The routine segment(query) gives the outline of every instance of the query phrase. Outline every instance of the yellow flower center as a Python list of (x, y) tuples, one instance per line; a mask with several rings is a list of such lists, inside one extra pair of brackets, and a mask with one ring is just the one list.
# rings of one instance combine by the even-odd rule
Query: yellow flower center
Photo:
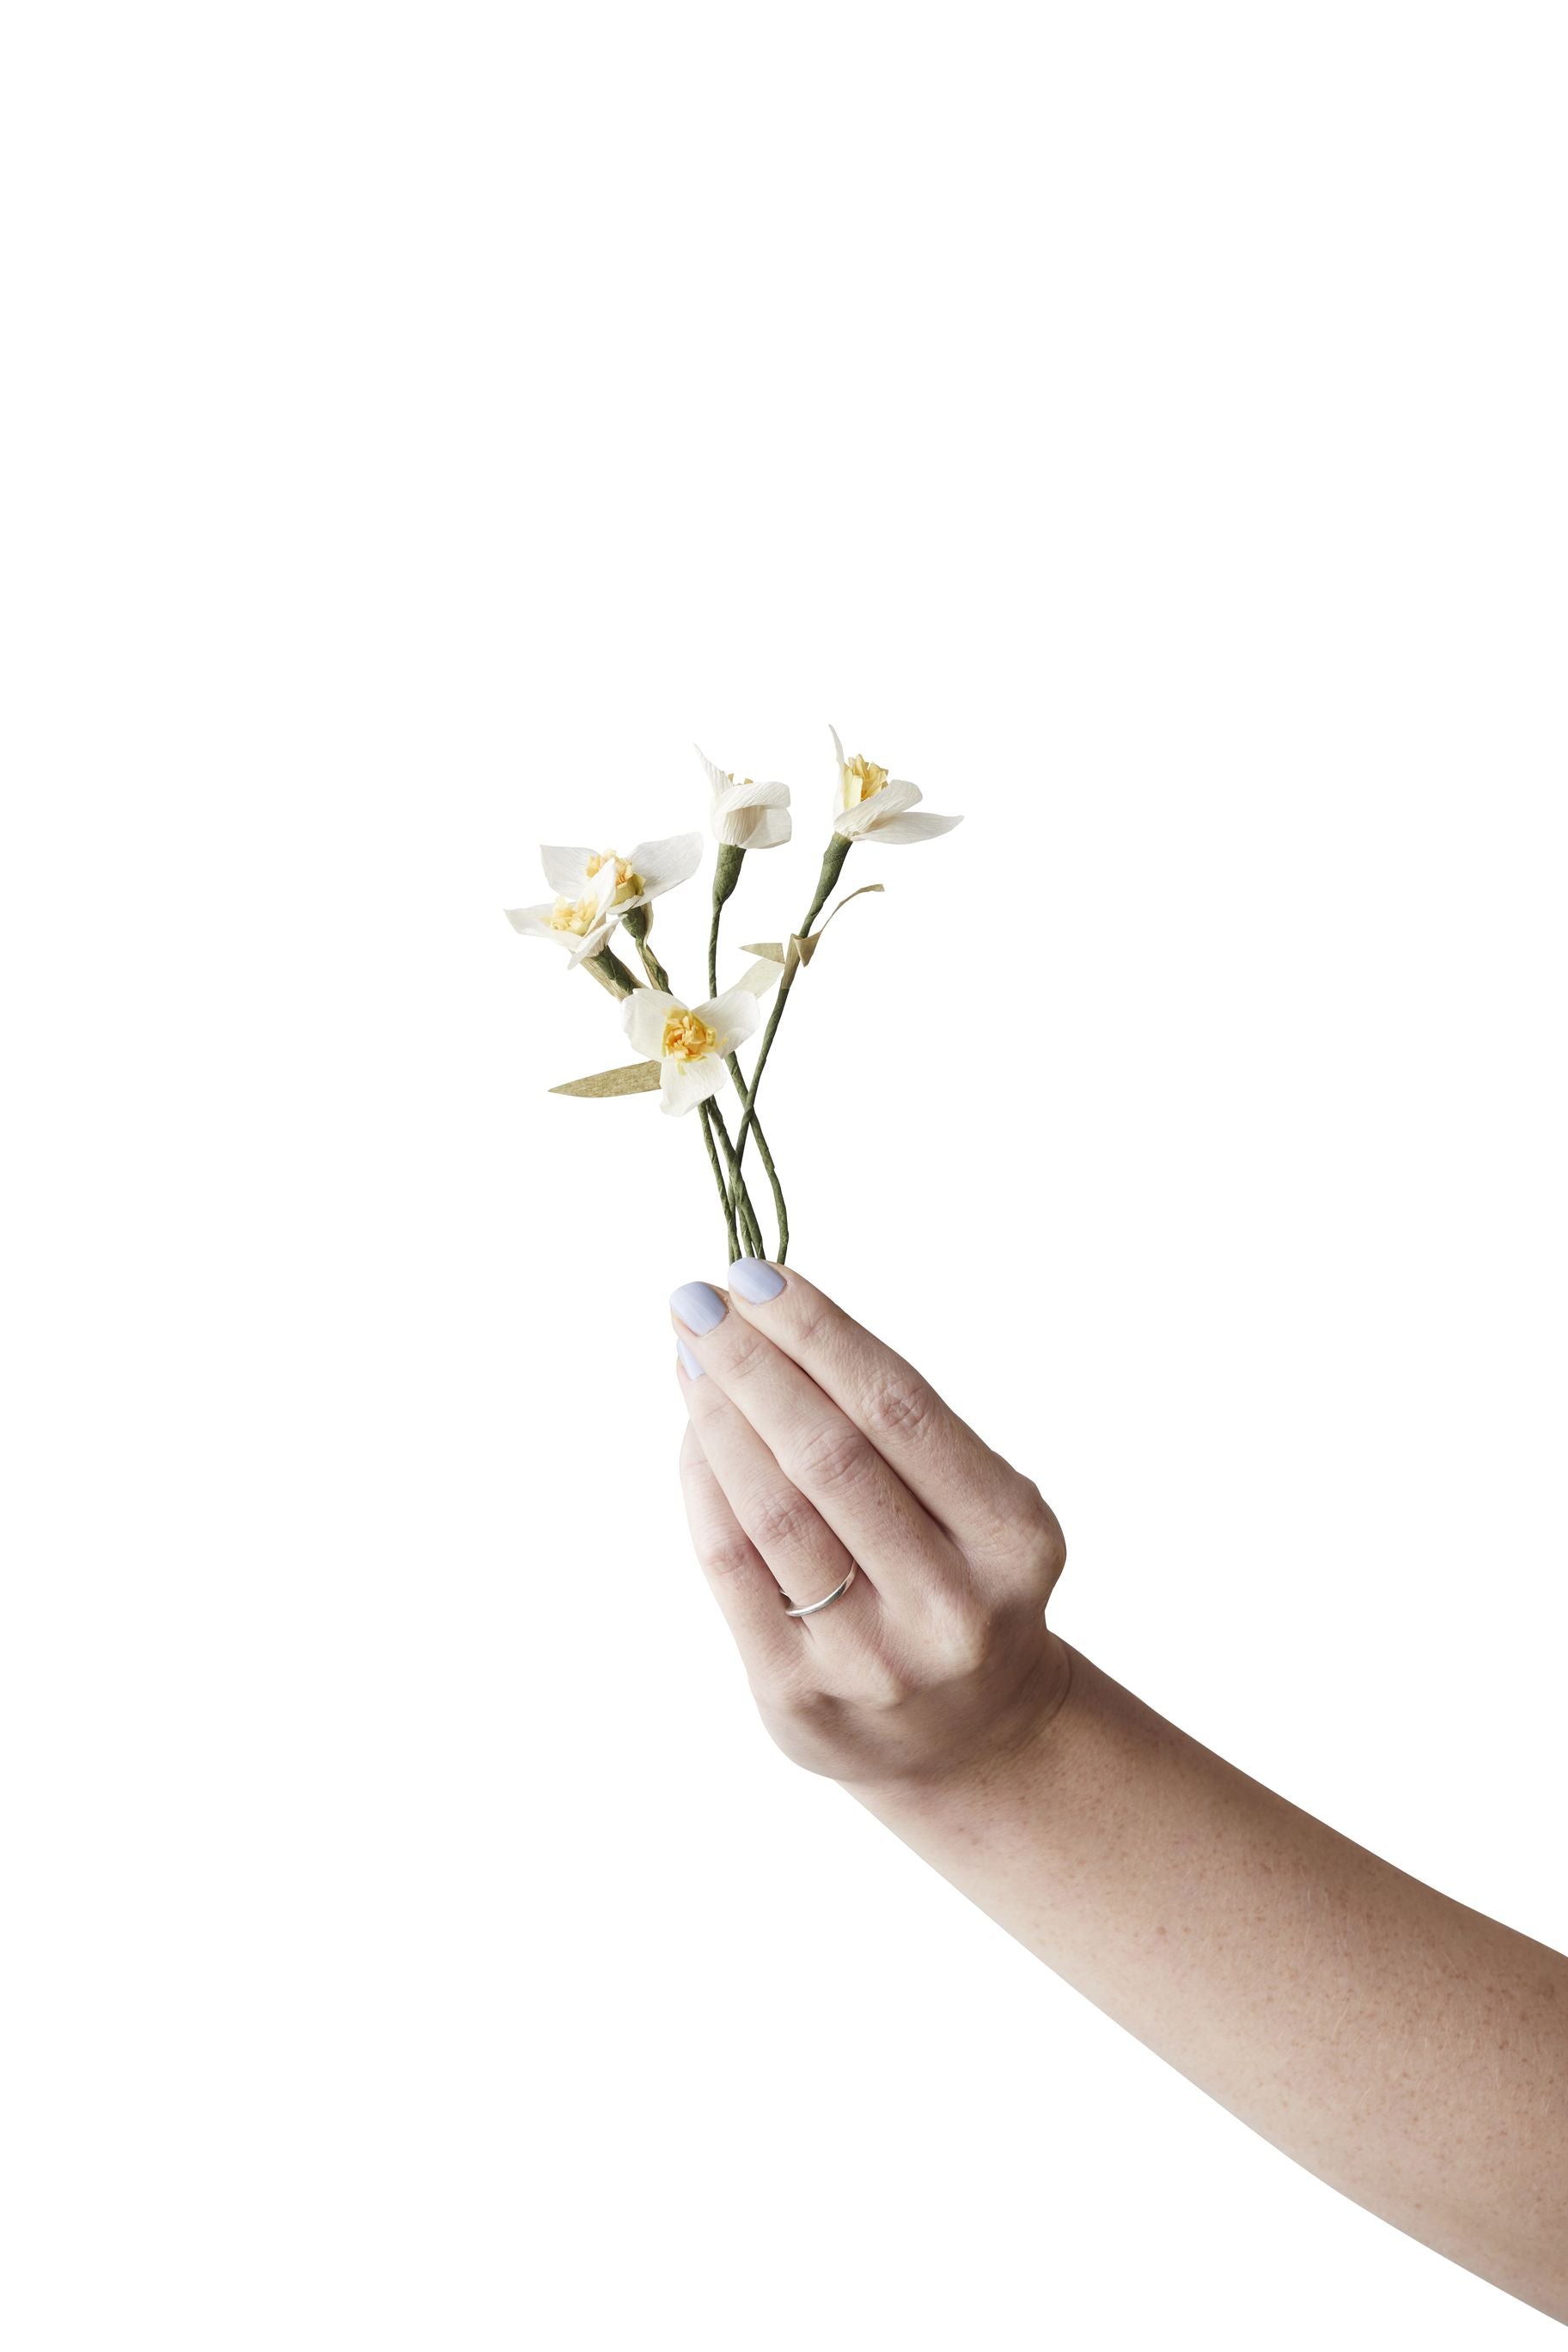
[(888, 781), (889, 771), (868, 761), (858, 753), (844, 763), (841, 773), (842, 804), (845, 809), (852, 808), (882, 789)]
[(697, 1059), (716, 1050), (716, 1033), (695, 1013), (677, 1006), (667, 1017), (662, 1042), (662, 1055), (685, 1062)]
[(618, 906), (643, 894), (644, 883), (625, 860), (611, 851), (591, 855), (585, 868), (586, 878), (594, 879), (607, 865), (614, 867), (615, 887), (608, 903)]
[(558, 896), (549, 918), (549, 927), (553, 931), (570, 933), (578, 937), (585, 937), (591, 928), (599, 911), (592, 895), (586, 895), (575, 901)]

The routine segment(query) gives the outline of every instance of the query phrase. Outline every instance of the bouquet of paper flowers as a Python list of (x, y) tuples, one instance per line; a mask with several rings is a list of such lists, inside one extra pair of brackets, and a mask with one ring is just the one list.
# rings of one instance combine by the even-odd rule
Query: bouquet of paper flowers
[[(736, 888), (747, 851), (778, 847), (791, 838), (789, 787), (735, 777), (697, 751), (711, 788), (711, 825), (717, 845), (707, 958), (707, 999), (693, 1005), (676, 992), (651, 942), (653, 900), (695, 873), (704, 846), (698, 832), (636, 845), (625, 857), (611, 850), (545, 845), (540, 856), (553, 900), (508, 912), (508, 919), (522, 935), (554, 940), (622, 1003), (622, 1027), (641, 1060), (556, 1087), (556, 1093), (597, 1097), (658, 1090), (666, 1114), (697, 1111), (724, 1214), (729, 1258), (767, 1255), (762, 1227), (743, 1171), (747, 1150), (753, 1139), (771, 1192), (777, 1234), (776, 1263), (785, 1262), (789, 1241), (788, 1213), (775, 1160), (756, 1112), (761, 1080), (794, 981), (811, 960), (827, 921), (861, 891), (852, 891), (819, 923), (853, 844), (863, 839), (896, 845), (932, 838), (951, 830), (961, 819), (917, 810), (921, 790), (859, 755), (846, 759), (837, 731), (831, 730), (837, 768), (832, 827), (813, 897), (798, 930), (782, 941), (757, 942), (742, 950), (754, 960), (735, 985), (720, 993), (718, 970), (721, 913)], [(755, 1034), (768, 994), (774, 999), (748, 1080), (737, 1050)], [(611, 944), (619, 927), (635, 950), (646, 978), (636, 975)], [(733, 1135), (717, 1100), (728, 1076), (740, 1105)]]

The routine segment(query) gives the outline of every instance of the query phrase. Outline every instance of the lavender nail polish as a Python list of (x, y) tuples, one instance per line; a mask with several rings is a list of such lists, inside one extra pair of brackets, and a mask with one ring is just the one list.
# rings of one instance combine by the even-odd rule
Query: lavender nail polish
[(705, 1369), (685, 1341), (677, 1338), (676, 1342), (677, 1355), (684, 1369), (689, 1378), (695, 1380), (704, 1377)]
[(671, 1296), (669, 1303), (674, 1313), (690, 1329), (698, 1335), (710, 1331), (721, 1322), (727, 1311), (725, 1301), (710, 1285), (699, 1282), (689, 1282), (679, 1286)]
[(749, 1303), (763, 1303), (776, 1297), (784, 1287), (784, 1278), (775, 1266), (762, 1259), (741, 1257), (729, 1267), (730, 1286)]

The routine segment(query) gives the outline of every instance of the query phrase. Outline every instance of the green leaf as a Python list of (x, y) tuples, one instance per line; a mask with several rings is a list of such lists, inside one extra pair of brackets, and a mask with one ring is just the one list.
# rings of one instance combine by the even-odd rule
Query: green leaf
[(657, 1060), (649, 1060), (601, 1072), (554, 1087), (549, 1090), (556, 1094), (591, 1097), (616, 1097), (657, 1090), (661, 1083), (661, 1066)]

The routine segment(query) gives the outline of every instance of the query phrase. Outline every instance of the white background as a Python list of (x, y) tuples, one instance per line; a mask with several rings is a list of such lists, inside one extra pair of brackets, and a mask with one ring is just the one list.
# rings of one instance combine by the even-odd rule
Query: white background
[[(843, 918), (797, 996), (768, 1086), (803, 1266), (915, 1359), (1055, 1500), (1072, 1549), (1056, 1622), (1109, 1670), (1252, 1772), (1438, 1885), (1561, 1945), (1567, 1139), (1563, 1112), (1564, 31), (1552, 5), (876, 7), (71, 6), (14, 8), (2, 71), (8, 845), (3, 882), (13, 1490), (3, 1657), (7, 2344), (52, 2347), (821, 2347), (1055, 2344), (1525, 2346), (1551, 2327), (1302, 2175), (1072, 1996), (842, 1797), (768, 1747), (684, 1537), (666, 1292), (723, 1261), (696, 1126), (545, 1090), (625, 1055), (609, 1000), (500, 916), (539, 895), (539, 839), (630, 841), (704, 822), (694, 735), (726, 765), (792, 783), (798, 841), (747, 868), (733, 937), (774, 936), (804, 910), (825, 829), (829, 723), (967, 822), (929, 847), (855, 852), (848, 878), (888, 885)], [(666, 961), (696, 971), (703, 884), (659, 910)]]

